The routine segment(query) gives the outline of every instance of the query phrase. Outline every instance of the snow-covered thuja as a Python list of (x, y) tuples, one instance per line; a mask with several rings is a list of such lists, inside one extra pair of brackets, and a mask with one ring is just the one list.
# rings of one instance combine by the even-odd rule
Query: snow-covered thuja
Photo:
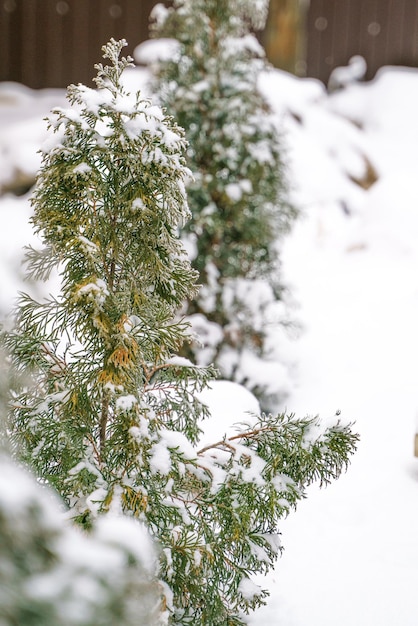
[[(282, 147), (277, 124), (257, 86), (258, 76), (267, 66), (263, 49), (250, 31), (250, 27), (261, 28), (266, 19), (268, 0), (174, 0), (172, 9), (157, 5), (151, 13), (153, 36), (176, 39), (177, 45), (155, 65), (155, 81), (153, 87), (161, 102), (185, 130), (189, 144), (187, 158), (195, 180), (188, 185), (189, 203), (193, 218), (185, 227), (184, 234), (203, 287), (188, 308), (192, 323), (204, 340), (205, 348), (192, 344), (193, 359), (202, 364), (214, 362), (224, 377), (245, 383), (270, 411), (283, 391), (282, 367), (274, 368), (274, 362), (281, 359), (266, 338), (266, 330), (286, 317), (282, 305), (278, 305), (283, 293), (280, 271), (278, 240), (289, 228), (295, 213), (288, 200)], [(257, 369), (263, 372), (260, 376), (253, 377)]]
[(61, 623), (70, 626), (156, 626), (160, 623), (159, 597), (158, 589), (153, 581), (157, 559), (146, 530), (133, 520), (122, 517), (105, 516), (101, 519), (91, 535), (87, 536), (62, 519), (61, 504), (56, 495), (37, 484), (36, 480), (15, 464), (5, 453), (0, 451), (0, 622), (3, 626), (28, 625), (56, 626)]
[(304, 495), (305, 487), (316, 479), (325, 484), (344, 469), (355, 446), (357, 436), (337, 422), (329, 429), (320, 429), (316, 419), (299, 420), (283, 415), (254, 417), (249, 426), (242, 425), (229, 437), (222, 435), (212, 443), (202, 438), (202, 427), (209, 410), (198, 400), (198, 393), (208, 382), (213, 372), (175, 355), (188, 337), (188, 327), (174, 316), (181, 302), (196, 294), (195, 277), (176, 234), (179, 223), (188, 216), (184, 184), (189, 174), (184, 162), (185, 141), (181, 130), (159, 108), (124, 90), (120, 76), (130, 61), (119, 57), (124, 42), (112, 41), (103, 49), (111, 65), (98, 68), (97, 91), (81, 85), (69, 87), (70, 108), (56, 110), (51, 126), (56, 130), (55, 144), (46, 151), (33, 198), (35, 229), (44, 244), (40, 251), (30, 250), (27, 259), (32, 276), (44, 279), (58, 265), (62, 286), (59, 295), (39, 302), (23, 295), (19, 303), (15, 330), (6, 337), (15, 367), (32, 379), (13, 395), (9, 426), (15, 453), (35, 470), (40, 479), (55, 486), (69, 507), (68, 516), (94, 530), (98, 518), (118, 512), (142, 522), (159, 545), (160, 568), (155, 580), (161, 595), (161, 621), (173, 624), (244, 625), (246, 613), (263, 602), (266, 593), (251, 582), (251, 575), (270, 570), (280, 552), (278, 522)]

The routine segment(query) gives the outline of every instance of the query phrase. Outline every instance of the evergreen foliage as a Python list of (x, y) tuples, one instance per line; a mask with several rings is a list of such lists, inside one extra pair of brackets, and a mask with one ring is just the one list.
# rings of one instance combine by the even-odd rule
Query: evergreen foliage
[(15, 329), (6, 338), (16, 370), (30, 374), (30, 383), (14, 393), (9, 424), (14, 450), (42, 479), (55, 487), (69, 507), (69, 515), (86, 528), (94, 527), (101, 516), (120, 512), (143, 522), (160, 547), (159, 587), (162, 595), (161, 624), (167, 613), (169, 624), (245, 625), (247, 613), (263, 603), (266, 592), (253, 584), (251, 575), (271, 569), (280, 551), (278, 523), (305, 494), (305, 487), (314, 481), (324, 484), (341, 474), (355, 448), (357, 436), (336, 420), (331, 428), (322, 428), (316, 418), (297, 419), (287, 415), (253, 417), (248, 424), (238, 425), (236, 434), (211, 443), (202, 441), (202, 429), (209, 410), (198, 400), (198, 392), (210, 382), (214, 370), (193, 364), (176, 353), (189, 338), (188, 325), (176, 319), (176, 312), (184, 299), (196, 296), (196, 273), (190, 266), (175, 229), (189, 216), (184, 185), (190, 174), (184, 162), (185, 141), (182, 130), (155, 105), (125, 91), (120, 77), (130, 61), (119, 56), (125, 41), (112, 41), (103, 48), (110, 65), (98, 65), (97, 91), (81, 85), (69, 87), (69, 109), (57, 109), (50, 125), (55, 131), (54, 144), (46, 150), (33, 199), (33, 224), (43, 243), (42, 250), (28, 250), (29, 275), (46, 280), (52, 268), (59, 266), (62, 285), (60, 295), (38, 302), (23, 294), (18, 305)]
[(276, 123), (257, 87), (258, 76), (267, 66), (263, 50), (250, 28), (261, 28), (266, 19), (268, 0), (174, 0), (172, 9), (157, 5), (152, 12), (154, 36), (176, 38), (177, 52), (156, 65), (154, 88), (161, 102), (185, 130), (189, 146), (187, 158), (195, 180), (188, 185), (188, 196), (193, 219), (186, 226), (184, 233), (203, 287), (188, 307), (191, 322), (205, 342), (204, 351), (198, 343), (192, 344), (192, 359), (201, 364), (215, 363), (224, 377), (243, 383), (256, 393), (265, 408), (272, 409), (283, 391), (280, 374), (276, 372), (276, 388), (267, 380), (254, 380), (253, 371), (262, 365), (260, 360), (272, 362), (280, 358), (266, 339), (266, 329), (284, 320), (283, 306), (274, 306), (282, 298), (283, 287), (281, 279), (278, 240), (290, 227), (296, 211), (289, 205), (281, 141)]
[[(60, 503), (50, 491), (43, 488), (21, 468), (17, 467), (4, 452), (0, 452), (0, 623), (4, 626), (62, 626), (156, 626), (159, 622), (159, 592), (152, 578), (155, 573), (156, 558), (153, 554), (150, 538), (134, 521), (121, 518), (102, 517), (91, 535), (87, 536), (63, 521)], [(131, 539), (128, 546), (127, 537)]]

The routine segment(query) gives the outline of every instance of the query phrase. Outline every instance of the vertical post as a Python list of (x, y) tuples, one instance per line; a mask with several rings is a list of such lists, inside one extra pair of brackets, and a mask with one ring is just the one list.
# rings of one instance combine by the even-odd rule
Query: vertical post
[(302, 76), (306, 74), (306, 60), (305, 56), (306, 40), (306, 16), (310, 0), (270, 0), (269, 12), (265, 30), (261, 37), (268, 59), (274, 66), (289, 72)]

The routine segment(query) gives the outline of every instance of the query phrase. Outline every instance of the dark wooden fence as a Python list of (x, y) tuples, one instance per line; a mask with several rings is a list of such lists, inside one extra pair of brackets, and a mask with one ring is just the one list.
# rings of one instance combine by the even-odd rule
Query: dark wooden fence
[(101, 46), (112, 37), (116, 39), (125, 38), (129, 43), (126, 53), (130, 55), (137, 44), (148, 38), (149, 15), (157, 0), (1, 0), (0, 5), (0, 81), (10, 80), (20, 82), (32, 88), (53, 87), (65, 87), (71, 82), (89, 84), (95, 73), (93, 65), (101, 60)]
[(307, 33), (306, 72), (308, 76), (316, 77), (326, 83), (333, 68), (337, 66), (346, 65), (351, 56), (361, 54), (366, 60), (368, 68), (366, 78), (371, 79), (380, 67), (387, 65), (395, 65), (418, 66), (418, 0), (311, 0), (307, 18)]
[[(20, 82), (33, 88), (50, 87), (64, 87), (73, 81), (89, 84), (94, 73), (93, 65), (101, 60), (101, 47), (110, 37), (127, 39), (130, 45), (127, 51), (130, 55), (137, 44), (148, 38), (149, 13), (158, 0), (0, 0), (0, 81), (10, 80)], [(270, 10), (278, 31), (268, 45), (274, 56), (277, 46), (282, 60), (271, 59), (286, 69), (293, 68), (285, 54), (303, 54), (293, 66), (299, 73), (318, 78), (326, 83), (332, 68), (341, 65), (346, 65), (350, 57), (357, 54), (364, 56), (368, 65), (367, 78), (372, 78), (379, 67), (390, 64), (418, 66), (418, 0), (310, 0), (308, 9), (307, 0), (271, 0)], [(304, 40), (303, 45), (293, 45), (290, 29), (301, 28), (298, 37)], [(284, 53), (282, 49), (286, 41), (290, 41)], [(296, 16), (300, 17), (289, 21), (288, 16)]]

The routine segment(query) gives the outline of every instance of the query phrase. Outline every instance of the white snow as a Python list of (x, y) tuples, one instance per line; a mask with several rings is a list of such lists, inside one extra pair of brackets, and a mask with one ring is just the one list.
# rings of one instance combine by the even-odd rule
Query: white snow
[(261, 587), (254, 584), (249, 578), (244, 578), (240, 583), (238, 589), (244, 598), (251, 601), (256, 594), (260, 593)]
[(342, 88), (364, 78), (367, 71), (367, 64), (364, 58), (360, 55), (355, 55), (349, 59), (347, 66), (337, 67), (331, 72), (328, 83), (328, 89), (331, 90)]
[(157, 567), (156, 553), (150, 536), (145, 526), (140, 522), (135, 520), (129, 519), (125, 516), (117, 516), (107, 515), (98, 519), (95, 529), (96, 537), (107, 544), (117, 547), (124, 547), (126, 552), (133, 554), (143, 565), (147, 572), (154, 573)]
[(75, 294), (75, 298), (78, 300), (84, 297), (91, 301), (100, 309), (109, 293), (106, 283), (101, 278), (96, 278), (95, 282), (92, 282), (85, 284), (78, 288)]
[(129, 395), (119, 396), (116, 401), (116, 409), (122, 412), (124, 411), (129, 412), (132, 408), (137, 402), (137, 399), (131, 394), (127, 394)]
[(240, 385), (231, 381), (221, 380), (215, 380), (210, 383), (209, 388), (202, 391), (199, 395), (201, 402), (210, 406), (211, 414), (211, 418), (206, 421), (202, 425), (204, 429), (204, 434), (201, 443), (207, 445), (218, 441), (222, 439), (223, 435), (232, 436), (236, 434), (234, 424), (241, 422), (251, 423), (256, 421), (255, 416), (260, 415), (260, 407), (258, 402), (251, 392)]
[(148, 66), (155, 62), (169, 60), (175, 58), (179, 53), (179, 43), (176, 39), (162, 38), (160, 39), (148, 40), (142, 43), (135, 48), (133, 53), (136, 63)]
[(248, 52), (256, 56), (262, 57), (264, 53), (264, 50), (260, 44), (255, 36), (251, 34), (248, 34), (242, 37), (229, 37), (225, 39), (223, 43), (224, 51), (227, 55), (229, 54), (232, 56), (242, 53)]
[[(273, 573), (255, 583), (268, 586), (272, 593), (267, 607), (251, 616), (251, 626), (416, 626), (418, 618), (416, 599), (418, 582), (418, 460), (412, 455), (418, 405), (417, 378), (418, 370), (418, 161), (418, 70), (383, 68), (373, 82), (354, 84), (328, 95), (320, 83), (275, 71), (261, 77), (260, 84), (275, 112), (287, 146), (293, 198), (304, 212), (283, 247), (283, 272), (296, 304), (292, 314), (302, 329), (283, 343), (283, 354), (289, 365), (289, 394), (282, 408), (300, 415), (321, 415), (325, 420), (340, 410), (345, 421), (355, 421), (362, 441), (347, 473), (325, 490), (310, 489), (309, 496), (281, 525), (284, 553)], [(35, 93), (9, 85), (0, 86), (0, 157), (5, 165), (0, 170), (0, 183), (8, 182), (14, 170), (39, 167), (33, 146), (45, 140), (45, 131), (38, 130), (51, 105), (62, 105), (62, 92)], [(0, 253), (0, 312), (9, 312), (13, 295), (23, 286), (17, 272), (24, 244), (31, 242), (28, 197), (0, 196), (2, 223)], [(249, 420), (258, 407), (252, 395), (236, 385), (219, 380), (204, 397), (214, 411), (205, 437), (219, 439), (234, 421)], [(352, 179), (365, 179), (369, 162), (379, 180), (366, 190)], [(184, 447), (184, 440), (176, 439), (169, 444)], [(135, 69), (128, 74), (130, 83), (135, 82)], [(13, 107), (4, 103), (13, 98)]]
[(169, 450), (163, 441), (153, 445), (150, 451), (150, 466), (152, 473), (159, 473), (163, 475), (168, 475), (172, 466), (171, 463), (171, 459)]
[(228, 183), (225, 188), (225, 192), (231, 201), (235, 202), (239, 202), (241, 200), (242, 196), (242, 190), (239, 184), (235, 183)]
[(75, 167), (73, 171), (74, 173), (85, 174), (90, 172), (92, 168), (86, 163), (82, 162)]

